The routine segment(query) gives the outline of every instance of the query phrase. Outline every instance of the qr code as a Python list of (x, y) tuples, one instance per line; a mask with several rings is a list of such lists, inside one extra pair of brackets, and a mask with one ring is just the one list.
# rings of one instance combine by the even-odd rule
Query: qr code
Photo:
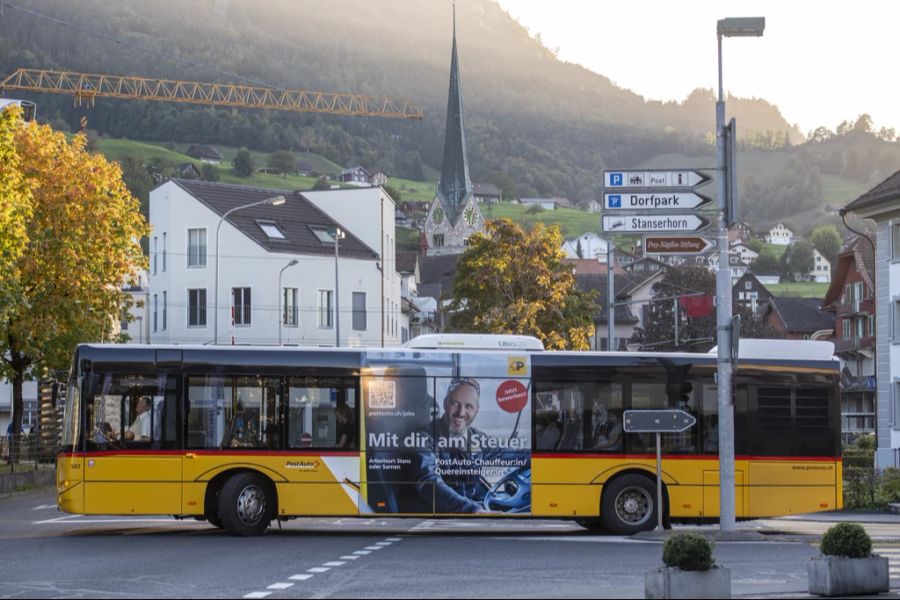
[(369, 386), (369, 409), (396, 409), (396, 393), (394, 381), (372, 381)]

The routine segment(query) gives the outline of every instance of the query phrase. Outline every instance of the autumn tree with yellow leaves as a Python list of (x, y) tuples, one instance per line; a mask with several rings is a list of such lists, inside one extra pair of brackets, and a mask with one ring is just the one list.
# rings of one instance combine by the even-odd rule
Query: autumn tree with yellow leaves
[(599, 309), (594, 300), (594, 293), (577, 290), (572, 268), (564, 263), (563, 238), (558, 226), (546, 227), (538, 222), (529, 232), (507, 219), (488, 222), (485, 234), (476, 234), (469, 238), (469, 246), (459, 260), (453, 291), (451, 326), (458, 331), (470, 332), (532, 335), (540, 339), (548, 349), (589, 350), (589, 338), (594, 334), (593, 318)]
[(4, 277), (2, 287), (4, 305), (0, 314), (0, 374), (13, 383), (13, 432), (20, 433), (23, 412), (22, 383), (68, 367), (77, 343), (109, 340), (128, 299), (122, 288), (133, 281), (146, 262), (139, 243), (149, 230), (138, 203), (122, 182), (120, 166), (86, 150), (86, 137), (78, 134), (70, 143), (63, 134), (35, 123), (26, 124), (6, 110), (0, 116), (0, 205), (0, 272)]

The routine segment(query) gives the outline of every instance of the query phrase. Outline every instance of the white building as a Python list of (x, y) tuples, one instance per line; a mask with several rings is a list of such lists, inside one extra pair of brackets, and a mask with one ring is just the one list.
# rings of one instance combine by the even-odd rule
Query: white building
[[(603, 263), (607, 262), (607, 254), (609, 245), (609, 241), (605, 239), (593, 232), (587, 232), (576, 238), (565, 241), (561, 249), (565, 254), (565, 258), (574, 259), (579, 258), (590, 259), (594, 258)], [(578, 255), (578, 251), (579, 243), (581, 248), (581, 256)]]
[(741, 262), (751, 266), (758, 257), (759, 253), (755, 251), (744, 243), (742, 242), (738, 242), (731, 245), (731, 252), (739, 257)]
[(877, 412), (876, 424), (877, 434), (876, 468), (900, 467), (900, 386), (900, 301), (900, 170), (888, 178), (840, 210), (840, 214), (852, 213), (861, 218), (873, 219), (876, 223), (876, 248), (877, 252), (875, 280), (877, 320), (876, 324)]
[(779, 223), (770, 229), (765, 235), (765, 240), (767, 243), (779, 245), (790, 245), (794, 240), (794, 233), (782, 223)]
[(812, 270), (807, 274), (808, 280), (820, 283), (831, 283), (831, 263), (819, 251), (814, 249), (814, 265)]
[[(303, 193), (188, 180), (172, 179), (150, 193), (151, 267), (147, 325), (151, 343), (277, 344), (334, 347), (339, 329), (341, 346), (396, 346), (401, 340), (400, 279), (394, 268), (394, 201), (379, 188), (371, 188)], [(279, 206), (263, 203), (280, 195), (286, 200)], [(335, 259), (335, 229), (343, 230)], [(154, 246), (153, 239), (166, 240)]]

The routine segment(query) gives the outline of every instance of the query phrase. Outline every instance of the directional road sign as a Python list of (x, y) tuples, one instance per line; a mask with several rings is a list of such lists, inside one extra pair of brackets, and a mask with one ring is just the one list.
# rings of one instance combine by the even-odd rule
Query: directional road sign
[(653, 233), (676, 232), (694, 232), (704, 229), (709, 225), (709, 221), (702, 217), (693, 214), (640, 215), (602, 216), (602, 230), (607, 233)]
[(701, 254), (714, 245), (711, 241), (701, 237), (677, 236), (645, 236), (644, 241), (644, 254), (660, 254), (664, 255), (679, 254)]
[(710, 202), (710, 198), (691, 192), (618, 192), (604, 194), (604, 210), (616, 211), (621, 210), (645, 210), (649, 211), (682, 210), (696, 209)]
[(696, 418), (687, 412), (679, 409), (663, 409), (659, 410), (624, 410), (624, 421), (623, 428), (625, 432), (673, 433), (686, 431), (696, 424)]
[(692, 170), (655, 170), (651, 171), (637, 170), (609, 170), (604, 172), (604, 188), (610, 189), (621, 188), (672, 188), (691, 189), (702, 185), (712, 179), (703, 173)]

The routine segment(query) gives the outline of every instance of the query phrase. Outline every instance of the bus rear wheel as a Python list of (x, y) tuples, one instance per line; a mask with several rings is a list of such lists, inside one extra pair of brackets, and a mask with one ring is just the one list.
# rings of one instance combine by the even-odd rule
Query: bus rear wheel
[(253, 473), (240, 473), (228, 478), (219, 495), (218, 516), (226, 530), (235, 535), (244, 536), (252, 536), (261, 534), (268, 526), (274, 516), (274, 499), (271, 488), (261, 476)]
[(649, 478), (635, 474), (627, 474), (613, 480), (605, 486), (601, 504), (601, 519), (605, 528), (614, 533), (621, 535), (630, 535), (642, 531), (654, 529), (657, 519), (656, 493), (654, 483)]

